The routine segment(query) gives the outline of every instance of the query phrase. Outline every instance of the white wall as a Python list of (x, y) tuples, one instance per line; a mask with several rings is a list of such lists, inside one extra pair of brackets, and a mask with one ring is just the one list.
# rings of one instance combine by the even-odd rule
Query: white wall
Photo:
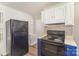
[(2, 43), (1, 46), (1, 51), (0, 51), (2, 55), (6, 55), (6, 27), (5, 22), (8, 20), (13, 19), (25, 21), (29, 21), (29, 35), (32, 34), (33, 34), (33, 20), (32, 16), (26, 13), (24, 13), (14, 9), (1, 5), (0, 6), (0, 12), (1, 10), (4, 14), (3, 17), (4, 15), (3, 20), (3, 38), (1, 42)]
[(44, 35), (44, 28), (45, 30), (44, 25), (44, 24), (41, 19), (37, 19), (35, 23), (35, 30), (38, 38), (39, 37)]
[(78, 57), (79, 55), (79, 2), (75, 2), (74, 9), (74, 35), (73, 33), (74, 37), (75, 41), (76, 41), (78, 50), (77, 51)]
[(44, 28), (44, 24), (41, 19), (35, 19), (35, 25), (34, 23), (35, 27), (35, 31), (33, 32), (35, 32), (34, 36), (34, 40), (33, 41), (32, 40), (33, 44), (37, 44), (37, 40), (38, 38), (43, 36), (44, 35), (45, 35), (44, 31), (45, 33)]

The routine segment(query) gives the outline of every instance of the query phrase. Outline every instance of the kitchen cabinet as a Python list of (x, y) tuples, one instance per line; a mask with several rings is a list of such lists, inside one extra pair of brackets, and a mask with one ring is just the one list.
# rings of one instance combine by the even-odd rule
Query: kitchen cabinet
[(55, 19), (60, 21), (64, 23), (65, 17), (65, 6), (61, 7), (56, 7), (55, 10)]
[[(45, 24), (47, 24), (51, 22), (51, 19), (54, 20), (54, 11), (53, 7), (50, 11), (50, 9), (48, 9), (42, 12), (42, 19)], [(51, 12), (51, 10), (52, 10), (52, 11)], [(51, 16), (52, 16), (52, 17), (51, 18)]]
[(60, 6), (53, 7), (49, 8), (43, 10), (41, 16), (44, 23), (44, 24), (48, 24), (61, 23), (65, 23), (65, 25), (74, 25), (74, 3), (73, 2), (71, 3), (66, 3)]
[(65, 17), (65, 7), (64, 6), (61, 6), (57, 7), (53, 7), (46, 9), (43, 11), (42, 12), (42, 19), (44, 23), (45, 24), (49, 24), (60, 23), (64, 23)]
[(74, 25), (74, 3), (68, 3), (66, 6), (66, 14), (65, 25)]

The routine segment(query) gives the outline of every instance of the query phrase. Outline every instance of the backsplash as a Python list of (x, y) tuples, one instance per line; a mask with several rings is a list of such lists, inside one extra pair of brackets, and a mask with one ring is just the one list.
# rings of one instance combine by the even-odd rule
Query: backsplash
[(66, 35), (73, 35), (73, 26), (65, 26), (65, 31)]
[(59, 31), (65, 30), (65, 34), (68, 35), (72, 35), (73, 33), (73, 27), (71, 26), (66, 26), (63, 24), (59, 24), (57, 25), (46, 25), (45, 28), (45, 32), (47, 32), (47, 30), (61, 30)]

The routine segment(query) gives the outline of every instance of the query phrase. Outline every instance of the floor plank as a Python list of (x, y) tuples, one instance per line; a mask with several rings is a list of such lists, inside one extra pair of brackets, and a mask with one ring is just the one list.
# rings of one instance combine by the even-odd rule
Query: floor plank
[(23, 56), (37, 56), (37, 54), (36, 47), (34, 46), (30, 46), (29, 48), (29, 52)]

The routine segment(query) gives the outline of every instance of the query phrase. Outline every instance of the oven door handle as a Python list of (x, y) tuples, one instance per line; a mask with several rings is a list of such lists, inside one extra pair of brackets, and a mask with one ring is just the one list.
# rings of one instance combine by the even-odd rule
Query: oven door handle
[(42, 42), (52, 45), (52, 44), (58, 46), (64, 46), (64, 44), (62, 43), (58, 43), (45, 40), (42, 41)]

